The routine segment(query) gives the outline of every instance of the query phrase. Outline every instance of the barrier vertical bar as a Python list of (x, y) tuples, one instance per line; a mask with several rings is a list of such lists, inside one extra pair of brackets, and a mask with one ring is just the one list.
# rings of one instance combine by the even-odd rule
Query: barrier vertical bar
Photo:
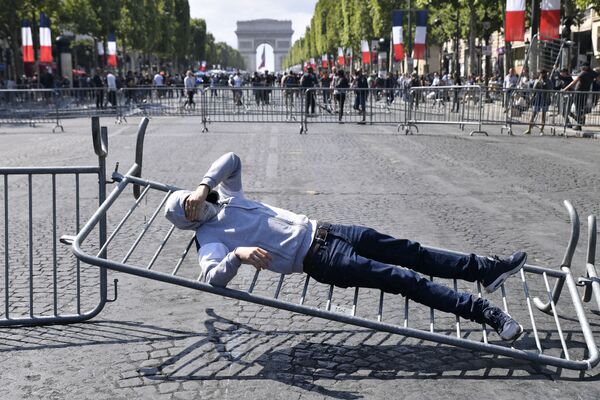
[(33, 219), (32, 204), (32, 174), (28, 174), (28, 215), (29, 219), (28, 228), (29, 250), (29, 307), (30, 317), (34, 318), (33, 317), (33, 248), (32, 217)]
[[(187, 245), (185, 249), (181, 255), (173, 271), (172, 270), (172, 275), (176, 275), (179, 269), (186, 257), (191, 247), (195, 240), (195, 234), (193, 234)], [(202, 276), (203, 275), (199, 275), (198, 280), (200, 280)]]
[(200, 92), (201, 111), (203, 128), (201, 132), (203, 133), (208, 132), (207, 121), (207, 106), (206, 95), (205, 90), (201, 89)]
[(4, 242), (5, 244), (5, 313), (6, 319), (9, 319), (9, 281), (9, 244), (8, 237), (9, 231), (8, 208), (8, 175), (4, 175), (4, 200), (5, 234)]
[[(376, 92), (370, 92), (368, 91), (364, 94), (369, 95), (369, 96), (370, 116), (369, 114), (370, 118), (369, 124), (372, 125), (373, 123), (373, 107), (374, 107), (373, 103), (373, 99), (374, 95)], [(366, 101), (365, 104), (366, 106)]]
[(326, 310), (329, 311), (330, 311), (334, 287), (333, 285), (330, 285), (327, 302), (326, 305)]
[[(434, 332), (434, 311), (433, 307), (430, 307), (430, 332)], [(430, 276), (430, 280), (433, 284), (433, 276)]]
[[(456, 323), (456, 333), (458, 339), (459, 337), (460, 339), (461, 335), (460, 318), (457, 314), (455, 317)], [(458, 292), (457, 281), (457, 280), (455, 277), (453, 280), (453, 287), (455, 292)]]
[(354, 316), (356, 315), (357, 305), (358, 301), (359, 287), (356, 287), (353, 301), (352, 312), (352, 316)]
[[(77, 314), (81, 314), (81, 290), (80, 261), (77, 257), (76, 264), (76, 281), (77, 301), (76, 305), (77, 309)], [(75, 174), (76, 192), (76, 231), (79, 232), (80, 228), (80, 193), (79, 178), (79, 174)]]
[(57, 250), (56, 225), (57, 221), (56, 216), (56, 174), (52, 174), (52, 222), (53, 226), (52, 231), (53, 236), (52, 240), (53, 252), (53, 284), (54, 316), (58, 316), (58, 311), (57, 302), (58, 298), (57, 287)]
[(380, 323), (382, 321), (383, 313), (383, 312), (384, 292), (382, 291), (380, 292), (379, 309), (377, 319)]
[[(99, 188), (98, 192), (99, 202), (98, 201), (99, 207), (103, 204), (106, 198), (106, 158), (108, 151), (108, 136), (107, 127), (101, 127), (99, 134), (99, 148), (95, 150), (98, 157), (99, 172), (98, 175), (98, 182)], [(100, 301), (102, 305), (107, 301), (107, 269), (100, 267)], [(100, 248), (104, 247), (107, 237), (107, 217), (106, 212), (101, 218), (99, 222), (99, 244)], [(104, 249), (98, 256), (103, 259), (107, 259), (107, 249)]]
[(302, 304), (303, 306), (306, 295), (310, 278), (309, 275), (306, 275), (306, 277), (304, 285), (303, 290), (299, 303), (301, 306)]

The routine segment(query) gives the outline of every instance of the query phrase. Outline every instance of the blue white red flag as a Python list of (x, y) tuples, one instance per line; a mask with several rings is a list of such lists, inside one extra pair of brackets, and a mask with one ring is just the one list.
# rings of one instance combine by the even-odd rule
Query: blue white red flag
[(110, 34), (108, 35), (107, 56), (107, 65), (113, 67), (117, 67), (117, 51), (115, 35), (114, 34)]
[(507, 0), (506, 4), (505, 25), (505, 39), (507, 42), (520, 41), (524, 41), (525, 25), (525, 0)]
[(559, 32), (560, 30), (560, 12), (561, 4), (560, 0), (542, 0), (541, 4), (540, 27), (540, 40), (554, 40), (560, 38)]
[(403, 25), (402, 27), (403, 19), (403, 12), (398, 10), (394, 10), (392, 16), (392, 31), (393, 47), (393, 51), (394, 61), (398, 62), (404, 60), (403, 32)]
[(23, 63), (32, 63), (35, 61), (34, 56), (32, 36), (31, 28), (28, 20), (22, 20), (22, 43)]
[(52, 46), (50, 25), (50, 21), (46, 14), (42, 12), (40, 16), (40, 27), (39, 31), (40, 37), (40, 63), (51, 64), (53, 60), (52, 55)]
[(428, 11), (425, 10), (421, 11), (416, 11), (416, 25), (415, 42), (413, 52), (413, 59), (425, 59), (426, 52), (425, 51), (426, 38), (427, 24)]

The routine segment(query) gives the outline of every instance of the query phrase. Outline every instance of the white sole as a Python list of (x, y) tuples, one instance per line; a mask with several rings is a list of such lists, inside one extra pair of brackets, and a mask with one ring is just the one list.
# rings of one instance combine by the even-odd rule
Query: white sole
[(501, 337), (501, 339), (506, 341), (513, 342), (515, 341), (523, 334), (524, 330), (522, 326), (523, 325), (518, 324), (519, 328), (519, 330), (514, 336), (512, 339), (506, 339)]
[(527, 259), (527, 254), (521, 263), (511, 270), (506, 272), (502, 274), (493, 282), (489, 285), (484, 288), (485, 292), (489, 294), (495, 291), (503, 284), (506, 279), (520, 270), (525, 264)]

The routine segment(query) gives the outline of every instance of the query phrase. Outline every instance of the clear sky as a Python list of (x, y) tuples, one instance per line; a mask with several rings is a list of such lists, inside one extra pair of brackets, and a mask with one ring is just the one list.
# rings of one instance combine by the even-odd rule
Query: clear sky
[(267, 18), (283, 20), (291, 20), (294, 33), (293, 37), (294, 41), (304, 34), (306, 27), (310, 22), (314, 9), (317, 0), (240, 0), (189, 0), (191, 17), (205, 19), (207, 24), (207, 30), (213, 34), (217, 41), (223, 41), (237, 49), (237, 39), (235, 33), (237, 21)]

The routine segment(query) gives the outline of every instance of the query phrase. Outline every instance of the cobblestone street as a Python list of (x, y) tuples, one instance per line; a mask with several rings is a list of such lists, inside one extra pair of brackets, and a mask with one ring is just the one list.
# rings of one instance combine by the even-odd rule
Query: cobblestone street
[[(599, 399), (599, 367), (581, 373), (365, 329), (225, 298), (198, 291), (109, 271), (109, 298), (113, 295), (112, 280), (119, 278), (119, 298), (89, 322), (70, 325), (0, 328), (0, 380), (4, 386), (0, 398), (11, 399), (408, 399)], [(576, 278), (584, 273), (587, 241), (587, 215), (600, 215), (600, 140), (551, 136), (507, 136), (492, 128), (489, 136), (472, 136), (455, 127), (421, 126), (419, 134), (404, 136), (393, 126), (309, 124), (309, 134), (298, 135), (299, 124), (212, 123), (208, 133), (201, 133), (201, 119), (191, 118), (152, 118), (146, 132), (143, 178), (194, 189), (213, 160), (232, 150), (242, 158), (245, 196), (326, 221), (370, 226), (390, 235), (418, 240), (421, 244), (486, 255), (505, 255), (521, 248), (529, 253), (528, 263), (559, 268), (571, 228), (562, 201), (568, 198), (578, 210), (582, 223), (579, 245), (572, 266)], [(0, 126), (0, 167), (96, 164), (89, 119), (65, 120), (65, 133), (52, 134), (48, 126), (28, 127)], [(119, 162), (119, 170), (125, 172), (134, 160), (137, 118), (118, 126), (108, 118), (100, 122), (109, 129), (108, 173)], [(512, 304), (511, 315), (520, 320), (527, 332), (514, 346), (530, 349), (534, 345), (519, 279), (516, 275), (506, 284), (509, 296), (522, 296)], [(567, 336), (582, 345), (573, 349), (572, 358), (585, 358), (575, 314), (565, 293), (558, 311), (573, 321), (564, 328)], [(84, 305), (94, 304), (98, 269), (82, 265)], [(180, 247), (167, 248), (155, 267), (169, 272), (190, 235), (178, 235)], [(388, 296), (383, 320), (401, 324), (404, 299)], [(93, 179), (85, 184), (83, 224), (98, 204)], [(61, 246), (60, 283), (66, 286), (72, 277), (70, 248)], [(429, 330), (429, 310), (411, 305), (411, 327)], [(375, 317), (379, 293), (366, 291), (358, 315)], [(117, 239), (113, 255), (134, 241), (140, 225), (127, 228)], [(59, 181), (59, 209), (67, 215), (72, 204), (67, 182)], [(302, 277), (291, 277), (282, 290), (282, 297), (294, 301)], [(308, 305), (321, 306), (326, 300), (328, 287), (314, 286)], [(11, 185), (11, 199), (27, 199), (26, 178)], [(454, 317), (436, 313), (436, 330), (454, 330)], [(584, 304), (596, 337), (600, 332), (600, 314), (591, 312), (594, 302)], [(51, 221), (38, 216), (36, 242), (51, 232)], [(27, 241), (26, 225), (12, 224), (10, 241)], [(344, 310), (354, 290), (336, 292), (334, 304)], [(150, 259), (156, 247), (140, 247), (131, 262)], [(47, 216), (43, 183), (37, 183), (38, 211)], [(159, 241), (168, 226), (161, 214), (151, 238)], [(232, 283), (242, 287), (253, 279), (249, 266)], [(58, 235), (75, 234), (71, 219), (60, 221)], [(540, 330), (551, 332), (553, 319), (538, 312)], [(152, 196), (140, 206), (148, 217), (160, 199)], [(198, 272), (194, 250), (184, 265), (190, 276)], [(272, 273), (258, 290), (268, 291), (276, 286), (279, 277)], [(475, 323), (465, 323), (465, 335), (478, 340)], [(542, 279), (530, 287), (534, 295), (544, 294)], [(26, 255), (15, 255), (14, 263), (26, 270)], [(35, 284), (44, 287), (51, 274), (46, 270)], [(63, 303), (73, 302), (71, 291), (60, 291)], [(547, 351), (561, 353), (560, 343), (554, 342)], [(473, 291), (473, 284), (459, 283), (459, 288)], [(4, 243), (4, 227), (0, 225), (0, 243)], [(4, 310), (4, 293), (0, 293), (0, 310)], [(24, 208), (18, 221), (28, 218)], [(498, 304), (497, 292), (489, 297)]]

